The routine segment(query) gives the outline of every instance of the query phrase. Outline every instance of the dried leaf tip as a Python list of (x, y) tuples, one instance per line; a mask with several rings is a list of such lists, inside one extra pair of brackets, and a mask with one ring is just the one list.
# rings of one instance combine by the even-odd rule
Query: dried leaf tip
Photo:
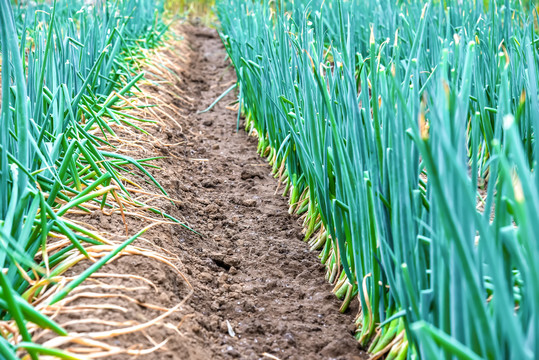
[(425, 4), (425, 5), (422, 10), (421, 17), (421, 19), (425, 19), (424, 18), (428, 4)]
[(455, 42), (456, 45), (458, 46), (460, 42), (460, 38), (458, 34), (456, 32), (453, 36), (453, 38)]
[(523, 192), (522, 184), (520, 180), (516, 171), (513, 171), (512, 178), (512, 183), (514, 195), (516, 201), (521, 204), (524, 203), (525, 200)]
[(429, 139), (429, 132), (430, 126), (426, 119), (425, 113), (426, 105), (426, 96), (425, 94), (421, 103), (419, 117), (419, 121), (420, 133), (421, 139), (425, 141)]
[(520, 103), (521, 105), (525, 103), (526, 99), (526, 93), (525, 89), (523, 89), (520, 96)]

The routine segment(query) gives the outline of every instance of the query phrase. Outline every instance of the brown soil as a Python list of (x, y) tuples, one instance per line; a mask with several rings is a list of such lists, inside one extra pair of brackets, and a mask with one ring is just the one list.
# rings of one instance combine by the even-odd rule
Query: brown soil
[[(182, 48), (165, 51), (163, 61), (173, 59), (182, 70), (173, 84), (166, 85), (174, 94), (154, 86), (155, 97), (170, 105), (160, 118), (168, 126), (147, 128), (157, 141), (144, 140), (144, 135), (129, 135), (138, 146), (131, 155), (137, 157), (168, 156), (154, 163), (163, 169), (151, 171), (173, 198), (181, 201), (176, 206), (158, 197), (153, 198), (151, 204), (162, 208), (197, 231), (199, 235), (178, 226), (167, 225), (152, 229), (133, 245), (153, 249), (154, 253), (145, 252), (146, 256), (123, 256), (100, 271), (107, 274), (135, 274), (150, 280), (156, 288), (137, 278), (91, 278), (75, 294), (94, 293), (72, 299), (56, 319), (72, 333), (87, 333), (147, 322), (179, 304), (177, 311), (145, 331), (103, 339), (107, 344), (133, 349), (150, 348), (168, 339), (162, 348), (138, 357), (145, 359), (360, 359), (364, 357), (351, 333), (357, 302), (344, 314), (339, 313), (340, 302), (331, 292), (332, 287), (324, 279), (324, 270), (316, 255), (309, 252), (297, 220), (288, 214), (287, 200), (276, 194), (277, 182), (270, 174), (271, 168), (256, 153), (256, 139), (248, 136), (244, 131), (236, 132), (236, 113), (225, 106), (235, 99), (230, 95), (208, 113), (197, 114), (198, 110), (204, 109), (235, 81), (235, 74), (225, 57), (225, 52), (216, 31), (197, 27), (182, 27), (185, 37)], [(95, 214), (76, 218), (113, 234), (116, 240), (126, 239), (120, 215)], [(179, 273), (164, 262), (151, 258), (152, 254), (164, 256), (185, 275), (193, 288), (193, 292)], [(127, 214), (130, 234), (143, 225), (143, 220)], [(128, 359), (126, 354), (106, 357), (112, 359)], [(74, 269), (79, 272), (88, 263), (82, 263)], [(97, 298), (104, 294), (114, 294), (112, 298)], [(181, 129), (171, 120), (170, 115), (181, 125)], [(151, 308), (146, 304), (152, 304), (163, 309)], [(144, 188), (155, 190), (149, 183)], [(88, 318), (100, 319), (90, 323)]]

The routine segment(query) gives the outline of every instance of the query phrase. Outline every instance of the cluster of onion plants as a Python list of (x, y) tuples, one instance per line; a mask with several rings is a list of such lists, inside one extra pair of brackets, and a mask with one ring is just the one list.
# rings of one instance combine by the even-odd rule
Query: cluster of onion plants
[(376, 358), (473, 359), (532, 359), (539, 355), (539, 179), (534, 172), (539, 159), (539, 144), (534, 137), (539, 125), (537, 78), (538, 54), (535, 9), (518, 1), (386, 1), (382, 0), (270, 1), (218, 0), (217, 9), (222, 26), (222, 38), (237, 73), (241, 112), (246, 116), (246, 129), (259, 136), (259, 152), (269, 160), (290, 198), (290, 211), (302, 215), (309, 245), (320, 253), (336, 295), (343, 299), (343, 312), (355, 295), (361, 303), (356, 337)]
[[(146, 169), (148, 160), (137, 160), (106, 150), (110, 137), (115, 135), (110, 123), (137, 127), (135, 122), (148, 121), (126, 113), (132, 107), (122, 99), (129, 97), (143, 75), (138, 69), (144, 53), (141, 49), (158, 46), (167, 27), (162, 20), (163, 2), (150, 0), (88, 1), (21, 2), (13, 6), (9, 0), (0, 0), (1, 77), (2, 81), (0, 127), (0, 320), (13, 323), (13, 327), (3, 327), (0, 333), (0, 358), (13, 359), (26, 355), (34, 359), (43, 354), (66, 358), (71, 356), (58, 350), (47, 349), (33, 342), (32, 337), (35, 326), (55, 331), (58, 335), (66, 335), (65, 330), (33, 308), (34, 301), (56, 303), (78, 284), (112, 257), (115, 252), (94, 263), (92, 268), (55, 295), (46, 291), (71, 264), (66, 262), (73, 249), (88, 257), (85, 246), (102, 243), (102, 238), (64, 217), (72, 208), (90, 212), (83, 204), (93, 203), (102, 209), (122, 206), (122, 202), (130, 198), (123, 181), (127, 165), (145, 174), (158, 186)], [(68, 245), (51, 252), (47, 250), (49, 235), (69, 240)], [(123, 247), (142, 234), (138, 233), (124, 243)]]

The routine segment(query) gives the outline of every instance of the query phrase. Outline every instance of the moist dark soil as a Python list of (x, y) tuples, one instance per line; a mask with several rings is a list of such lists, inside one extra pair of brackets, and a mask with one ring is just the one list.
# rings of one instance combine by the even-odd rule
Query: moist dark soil
[[(73, 311), (64, 311), (57, 318), (69, 331), (79, 333), (111, 329), (112, 322), (128, 324), (144, 323), (163, 313), (164, 309), (149, 308), (146, 303), (168, 309), (184, 301), (177, 311), (157, 324), (141, 332), (104, 339), (109, 345), (132, 349), (149, 348), (168, 339), (163, 348), (137, 357), (148, 359), (366, 359), (351, 333), (358, 305), (355, 301), (344, 315), (339, 312), (340, 302), (331, 292), (332, 286), (325, 281), (325, 271), (315, 253), (309, 252), (297, 218), (288, 214), (287, 200), (277, 191), (278, 181), (271, 176), (271, 167), (256, 153), (257, 139), (235, 129), (237, 112), (229, 107), (237, 95), (230, 94), (208, 113), (198, 114), (235, 82), (235, 74), (216, 31), (199, 27), (185, 26), (180, 29), (184, 36), (183, 49), (169, 50), (166, 57), (178, 63), (179, 73), (174, 84), (162, 84), (174, 89), (172, 95), (150, 85), (156, 95), (170, 105), (162, 119), (166, 126), (149, 130), (160, 142), (145, 141), (142, 134), (136, 140), (139, 145), (132, 157), (167, 156), (155, 162), (162, 170), (151, 169), (152, 173), (174, 199), (180, 200), (176, 205), (156, 197), (151, 204), (162, 208), (198, 232), (197, 234), (182, 227), (167, 225), (152, 229), (134, 245), (148, 248), (168, 258), (190, 282), (192, 290), (182, 276), (166, 263), (141, 255), (123, 256), (102, 269), (101, 273), (138, 275), (151, 281), (155, 288), (136, 278), (95, 278), (84, 283), (96, 294), (123, 294), (136, 299), (136, 303), (116, 295), (111, 298), (81, 296), (69, 303)], [(118, 241), (125, 237), (124, 226), (120, 216), (97, 213), (77, 219), (116, 235)], [(130, 233), (140, 227), (143, 221), (127, 214)], [(126, 354), (117, 354), (109, 359), (129, 359)], [(88, 318), (100, 319), (101, 323), (82, 322)], [(155, 190), (149, 183), (144, 188)], [(88, 306), (89, 301), (100, 306)]]

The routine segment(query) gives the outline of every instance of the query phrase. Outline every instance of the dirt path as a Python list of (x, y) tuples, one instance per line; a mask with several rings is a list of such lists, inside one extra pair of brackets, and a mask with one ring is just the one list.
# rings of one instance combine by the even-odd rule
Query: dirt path
[[(199, 156), (209, 159), (185, 174), (192, 178), (191, 192), (202, 206), (194, 205), (197, 216), (190, 221), (196, 229), (203, 229), (208, 239), (202, 240), (191, 238), (181, 245), (183, 258), (193, 258), (193, 250), (199, 248), (206, 259), (195, 254), (199, 273), (194, 282), (201, 291), (194, 296), (192, 304), (198, 304), (197, 320), (201, 326), (202, 334), (216, 358), (219, 353), (227, 357), (258, 358), (265, 352), (281, 358), (309, 359), (322, 358), (351, 358), (359, 350), (348, 329), (354, 318), (351, 314), (343, 315), (338, 313), (339, 303), (331, 293), (331, 286), (325, 283), (323, 268), (315, 254), (309, 252), (294, 218), (288, 215), (286, 200), (275, 193), (277, 182), (270, 174), (271, 168), (256, 153), (256, 140), (242, 132), (236, 133), (235, 113), (225, 109), (226, 99), (214, 111), (196, 116), (190, 130), (199, 134)], [(189, 89), (195, 98), (201, 98), (198, 109), (204, 109), (236, 79), (233, 71), (224, 60), (225, 54), (220, 40), (214, 31), (195, 29), (188, 39), (199, 56), (193, 61)], [(227, 319), (237, 335), (234, 339), (229, 336), (226, 323)]]
[[(203, 235), (199, 236), (177, 226), (151, 232), (145, 237), (179, 259), (179, 267), (193, 285), (194, 295), (186, 299), (189, 290), (185, 282), (167, 266), (142, 256), (123, 257), (105, 269), (106, 273), (133, 273), (133, 269), (158, 286), (158, 294), (135, 289), (131, 295), (139, 301), (169, 307), (186, 298), (185, 305), (168, 322), (182, 325), (176, 331), (169, 326), (154, 327), (141, 334), (125, 335), (110, 340), (113, 344), (125, 346), (153, 341), (157, 343), (169, 338), (164, 350), (140, 357), (146, 359), (253, 359), (270, 358), (265, 353), (280, 359), (359, 359), (363, 358), (350, 330), (358, 306), (354, 303), (346, 315), (338, 312), (340, 303), (331, 292), (332, 287), (324, 281), (324, 270), (316, 255), (308, 251), (296, 219), (289, 215), (286, 199), (275, 193), (277, 182), (270, 174), (271, 168), (256, 153), (256, 140), (247, 136), (243, 131), (236, 133), (236, 113), (225, 108), (235, 98), (231, 94), (210, 112), (198, 115), (197, 111), (205, 108), (235, 81), (235, 75), (225, 58), (223, 46), (215, 31), (201, 28), (185, 27), (186, 40), (192, 52), (176, 86), (184, 91), (185, 103), (177, 99), (170, 99), (176, 106), (189, 109), (181, 122), (182, 130), (172, 126), (153, 134), (169, 144), (180, 143), (176, 146), (147, 148), (144, 157), (163, 155), (169, 157), (159, 163), (163, 170), (153, 172), (173, 198), (181, 200), (181, 205), (174, 207), (165, 201), (158, 202), (169, 212)], [(122, 301), (124, 312), (107, 309), (98, 310), (93, 314), (101, 319), (144, 322), (160, 314), (157, 310)], [(104, 216), (96, 222), (108, 225), (110, 231), (122, 227), (118, 218), (113, 221)], [(141, 286), (134, 280), (113, 280), (109, 283), (129, 287)], [(96, 331), (78, 324), (71, 327), (71, 331)], [(81, 315), (62, 315), (65, 322)], [(136, 226), (136, 220), (130, 219), (130, 226)], [(128, 358), (119, 354), (115, 359)], [(120, 299), (107, 300), (114, 304)]]

